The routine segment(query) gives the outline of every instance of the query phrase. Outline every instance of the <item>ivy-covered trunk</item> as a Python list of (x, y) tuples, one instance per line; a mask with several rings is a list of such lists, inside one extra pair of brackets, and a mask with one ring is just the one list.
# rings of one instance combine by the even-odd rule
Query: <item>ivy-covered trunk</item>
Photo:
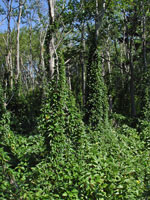
[(59, 71), (59, 78), (57, 81), (57, 70), (55, 71), (53, 80), (51, 80), (51, 82), (47, 91), (46, 99), (43, 104), (42, 113), (39, 120), (39, 127), (40, 131), (45, 138), (45, 143), (47, 147), (48, 151), (52, 151), (53, 142), (57, 140), (57, 138), (68, 138), (72, 143), (75, 148), (79, 145), (80, 138), (84, 131), (84, 125), (82, 121), (81, 116), (75, 104), (75, 100), (71, 93), (67, 84), (66, 75), (63, 57), (61, 54), (59, 57), (60, 58)]
[(100, 57), (99, 39), (100, 33), (100, 29), (105, 11), (105, 1), (101, 1), (96, 0), (96, 6), (95, 25), (95, 29), (91, 34), (91, 40), (90, 38), (91, 45), (89, 49), (89, 53), (87, 70), (86, 91), (85, 115), (85, 123), (91, 127), (91, 128), (96, 130), (100, 129), (104, 124), (105, 126), (107, 121), (108, 115), (108, 105), (107, 100), (106, 89), (102, 75), (102, 69)]
[(89, 62), (87, 68), (87, 74), (86, 91), (86, 95), (85, 114), (85, 120), (86, 124), (97, 130), (98, 129), (100, 129), (100, 127), (107, 123), (108, 117), (108, 104), (107, 99), (106, 88), (102, 75), (101, 62), (99, 56), (99, 49), (96, 49), (96, 51), (94, 46), (92, 50), (90, 48), (89, 58)]

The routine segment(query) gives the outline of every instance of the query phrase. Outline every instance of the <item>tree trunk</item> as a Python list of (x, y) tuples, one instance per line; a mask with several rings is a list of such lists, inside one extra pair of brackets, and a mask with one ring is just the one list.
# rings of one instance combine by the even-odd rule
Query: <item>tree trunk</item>
[(144, 8), (144, 3), (142, 4), (143, 14), (142, 24), (143, 28), (142, 26), (143, 31), (142, 36), (143, 50), (143, 57), (144, 69), (147, 70), (147, 64), (146, 49), (146, 16)]
[(47, 33), (41, 30), (40, 33), (40, 70), (41, 74), (39, 75), (43, 78), (41, 78), (42, 84), (44, 83), (45, 79), (45, 68), (44, 53), (44, 46), (46, 34)]
[(131, 72), (130, 76), (131, 74), (130, 84), (130, 88), (131, 102), (131, 117), (135, 117), (136, 115), (135, 99), (135, 92), (134, 77), (134, 68), (133, 63), (132, 52), (132, 48), (133, 38), (130, 39), (130, 45), (129, 56), (130, 74)]
[(49, 65), (49, 69), (50, 77), (52, 78), (54, 73), (55, 65), (55, 50), (56, 52), (55, 45), (55, 0), (46, 0), (48, 1), (49, 13), (49, 25), (48, 30), (47, 34), (48, 32), (49, 44), (49, 62), (48, 60)]
[(4, 106), (6, 109), (7, 103), (6, 105), (7, 95), (7, 90), (9, 89), (13, 89), (13, 73), (12, 56), (12, 48), (11, 33), (11, 29), (10, 25), (11, 21), (12, 3), (12, 0), (9, 2), (8, 0), (6, 7), (7, 5), (7, 21), (8, 25), (7, 30), (7, 36), (6, 40), (4, 39), (5, 40), (6, 48), (5, 67), (4, 78), (4, 97), (5, 101)]
[[(107, 44), (106, 52), (107, 58), (107, 63), (109, 78), (109, 82), (110, 86), (112, 83), (112, 79), (111, 75), (112, 71), (111, 70), (111, 64), (110, 60), (111, 62), (110, 58), (109, 43), (109, 39), (108, 37)], [(108, 97), (109, 97), (109, 112), (112, 113), (112, 96), (110, 93)]]
[(131, 117), (135, 117), (136, 115), (135, 99), (135, 89), (134, 76), (134, 72), (133, 57), (132, 53), (133, 43), (133, 36), (128, 34), (130, 33), (129, 32), (127, 24), (127, 18), (125, 12), (124, 13), (124, 20), (125, 24), (126, 38), (126, 54), (127, 62), (128, 62), (127, 66), (129, 66), (130, 72), (130, 93), (131, 109)]
[(67, 77), (67, 81), (69, 86), (70, 92), (72, 88), (71, 83), (71, 76), (70, 67), (71, 66), (67, 65), (66, 70)]
[(85, 60), (84, 56), (85, 48), (85, 41), (84, 36), (85, 32), (84, 28), (85, 30), (84, 23), (82, 23), (81, 27), (82, 25), (81, 40), (82, 45), (81, 43), (82, 46), (81, 55), (81, 60), (82, 74), (82, 96), (83, 106), (85, 103)]
[(96, 10), (95, 23), (95, 27), (96, 41), (98, 40), (99, 32), (100, 26), (101, 28), (103, 17), (105, 12), (105, 8), (106, 4), (105, 6), (105, 0), (96, 0), (95, 4), (96, 2)]
[(31, 80), (30, 83), (32, 84), (30, 86), (33, 90), (34, 88), (34, 73), (35, 71), (33, 63), (32, 48), (32, 25), (30, 22), (29, 33), (30, 47), (29, 63), (29, 68), (30, 66), (29, 72), (30, 70), (30, 76)]
[(22, 1), (20, 0), (19, 3), (19, 10), (17, 24), (17, 42), (16, 40), (17, 46), (17, 53), (16, 58), (17, 64), (16, 68), (17, 66), (16, 71), (16, 81), (17, 83), (20, 73), (20, 46), (19, 41), (20, 43), (19, 39), (20, 33), (20, 24), (22, 12)]

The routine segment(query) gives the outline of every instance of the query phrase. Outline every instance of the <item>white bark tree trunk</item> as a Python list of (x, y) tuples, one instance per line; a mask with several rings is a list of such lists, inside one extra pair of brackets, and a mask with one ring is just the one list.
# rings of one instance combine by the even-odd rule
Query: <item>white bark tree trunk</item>
[(41, 30), (40, 35), (40, 70), (42, 73), (42, 84), (45, 80), (45, 68), (44, 53), (44, 46), (46, 34), (46, 30), (45, 32)]
[(5, 88), (4, 93), (4, 97), (5, 101), (4, 105), (5, 109), (7, 105), (6, 103), (7, 95), (7, 90), (10, 89), (8, 88), (13, 89), (13, 73), (12, 56), (12, 48), (11, 33), (11, 29), (10, 25), (11, 21), (12, 5), (12, 0), (10, 1), (3, 1), (6, 7), (7, 13), (7, 25), (8, 23), (7, 30), (7, 35), (6, 40), (4, 36), (4, 40), (6, 47), (6, 52), (5, 63), (4, 80), (4, 86)]
[(16, 69), (16, 81), (17, 83), (20, 73), (20, 42), (19, 44), (20, 40), (19, 42), (20, 30), (20, 23), (21, 19), (22, 11), (23, 2), (20, 0), (19, 3), (19, 10), (17, 22), (17, 41), (16, 39), (17, 48), (16, 59), (17, 63), (15, 64), (17, 64)]
[(48, 31), (50, 35), (49, 36), (50, 41), (49, 42), (49, 65), (50, 77), (52, 78), (54, 73), (55, 65), (55, 33), (54, 29), (55, 21), (55, 0), (46, 0), (48, 1), (49, 13), (49, 31)]

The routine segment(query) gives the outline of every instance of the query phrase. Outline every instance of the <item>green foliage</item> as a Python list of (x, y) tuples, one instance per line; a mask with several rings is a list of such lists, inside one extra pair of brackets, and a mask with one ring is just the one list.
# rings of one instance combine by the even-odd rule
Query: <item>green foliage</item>
[[(20, 34), (20, 63), (22, 79), (13, 91), (5, 91), (7, 95), (7, 112), (4, 105), (3, 91), (0, 87), (0, 199), (41, 200), (58, 200), (62, 199), (71, 200), (138, 200), (150, 199), (150, 161), (149, 157), (150, 145), (149, 85), (149, 72), (143, 69), (143, 54), (141, 46), (149, 42), (149, 38), (144, 39), (143, 21), (144, 13), (148, 16), (149, 11), (145, 12), (147, 7), (146, 2), (134, 1), (106, 1), (106, 13), (104, 26), (100, 33), (99, 43), (95, 45), (95, 35), (93, 22), (96, 16), (94, 1), (66, 1), (60, 0), (56, 4), (58, 18), (56, 23), (48, 28), (45, 44), (45, 49), (41, 49), (45, 54), (46, 67), (48, 67), (49, 50), (48, 46), (51, 35), (55, 32), (55, 44), (60, 42), (59, 46), (55, 46), (56, 50), (55, 55), (59, 62), (53, 78), (46, 89), (46, 81), (43, 83), (45, 91), (38, 89), (41, 75), (39, 64), (40, 49), (39, 38), (44, 42), (44, 31), (46, 27), (42, 10), (38, 11), (40, 33), (31, 28), (22, 28)], [(129, 100), (131, 73), (128, 56), (131, 47), (133, 64), (135, 85), (137, 84), (135, 96), (138, 114), (143, 117), (137, 128), (132, 128), (136, 120), (129, 118), (130, 105)], [(81, 77), (80, 58), (79, 52), (84, 53), (84, 63), (86, 67), (87, 77), (85, 116), (85, 124), (75, 102), (81, 102)], [(6, 33), (0, 35), (1, 47), (1, 66), (0, 73), (4, 78), (4, 73), (6, 46)], [(102, 65), (105, 73), (105, 82), (108, 86), (112, 99), (112, 128), (108, 122), (108, 113), (107, 92), (102, 73)], [(64, 59), (70, 68), (72, 88), (77, 98), (75, 99), (67, 85)], [(11, 33), (13, 67), (15, 66), (16, 44), (16, 30)], [(63, 47), (65, 51), (64, 57), (59, 52)], [(85, 43), (85, 50), (81, 49), (81, 42)], [(150, 27), (146, 25), (146, 36)], [(100, 54), (104, 57), (101, 65)], [(34, 4), (37, 13), (35, 1), (29, 1)], [(99, 2), (99, 10), (103, 1)], [(43, 26), (40, 26), (40, 20), (42, 20)], [(133, 11), (136, 5), (138, 10)], [(101, 45), (101, 49), (96, 47)], [(65, 37), (65, 43), (62, 42)], [(147, 56), (149, 51), (147, 47)], [(89, 21), (90, 25), (86, 26)], [(137, 26), (133, 25), (137, 22)]]
[(150, 119), (150, 112), (149, 114), (150, 106), (150, 92), (148, 86), (145, 90), (145, 101), (144, 102), (145, 104), (143, 108), (144, 119), (147, 121), (149, 121)]
[(0, 137), (1, 141), (3, 141), (2, 138), (5, 137), (7, 138), (8, 134), (10, 131), (10, 114), (11, 113), (7, 112), (3, 114), (1, 119), (0, 120)]
[[(74, 148), (76, 140), (73, 140), (73, 136), (68, 134), (70, 130), (66, 131), (66, 128), (58, 127), (58, 129), (50, 127), (50, 123), (55, 121), (43, 121), (44, 125), (47, 125), (47, 130), (46, 127), (40, 129), (41, 134), (36, 134), (32, 136), (26, 136), (15, 134), (10, 130), (10, 113), (5, 113), (2, 118), (0, 129), (1, 136), (0, 145), (0, 164), (3, 168), (0, 168), (0, 179), (2, 184), (0, 186), (0, 198), (5, 199), (57, 199), (82, 200), (89, 199), (93, 200), (98, 199), (122, 200), (135, 199), (145, 199), (149, 193), (149, 182), (150, 172), (149, 167), (150, 163), (149, 158), (149, 148), (147, 145), (145, 138), (142, 138), (136, 130), (124, 124), (116, 130), (111, 128), (106, 129), (101, 132), (88, 129), (82, 133), (78, 147), (80, 148)], [(49, 142), (50, 147), (48, 152), (47, 146), (45, 144), (45, 138), (49, 139), (47, 133), (53, 133)], [(65, 125), (65, 115), (62, 116), (63, 123), (57, 119), (58, 125)], [(148, 134), (149, 130), (145, 130), (143, 134)], [(43, 112), (41, 116), (45, 116)]]
[[(64, 135), (56, 138), (53, 140), (52, 153), (49, 158), (32, 168), (32, 184), (23, 191), (26, 198), (37, 199), (77, 199), (75, 200), (84, 199), (110, 199), (114, 200), (120, 199), (124, 200), (127, 199), (145, 199), (146, 185), (145, 178), (149, 172), (148, 151), (143, 151), (144, 145), (141, 141), (136, 131), (126, 127), (123, 133), (118, 133), (113, 130), (110, 130), (104, 134), (97, 132), (88, 132), (83, 141), (84, 143), (77, 155), (72, 148), (71, 141), (67, 139)], [(91, 141), (90, 138), (95, 137), (96, 133), (99, 138), (96, 143)], [(130, 136), (126, 137), (126, 132), (130, 132)]]
[(2, 116), (6, 111), (4, 104), (5, 103), (4, 99), (4, 95), (3, 90), (1, 86), (1, 83), (0, 86), (0, 120)]
[(32, 132), (35, 128), (37, 123), (37, 118), (40, 114), (41, 103), (42, 99), (42, 93), (43, 93), (42, 89), (34, 88), (36, 89), (28, 91), (28, 93), (23, 93), (23, 90), (22, 90), (19, 85), (17, 88), (12, 91), (12, 97), (7, 107), (7, 109), (11, 111), (11, 128), (12, 130), (22, 134), (28, 134)]
[(10, 179), (11, 173), (11, 169), (9, 163), (10, 158), (9, 157), (6, 152), (5, 152), (3, 148), (0, 147), (0, 175), (0, 199), (12, 199), (13, 187), (10, 183), (9, 181)]
[(95, 50), (95, 47), (92, 46), (90, 50), (89, 56), (89, 60), (87, 72), (87, 77), (86, 92), (86, 96), (85, 115), (85, 123), (97, 130), (106, 125), (108, 121), (108, 104), (107, 100), (106, 87), (102, 76), (102, 72), (99, 54), (98, 50), (99, 49)]
[(5, 199), (19, 199), (24, 189), (29, 183), (29, 179), (30, 175), (31, 167), (35, 166), (43, 157), (45, 149), (44, 142), (44, 138), (40, 135), (36, 135), (27, 137), (15, 134), (11, 131), (10, 126), (10, 117), (11, 113), (7, 113), (3, 115), (0, 124), (0, 178), (1, 182), (0, 189), (0, 198)]
[(149, 111), (150, 107), (150, 94), (149, 87), (146, 87), (144, 92), (145, 94), (145, 96), (143, 100), (143, 105), (144, 105), (143, 107), (141, 120), (140, 118), (139, 121), (138, 127), (140, 131), (140, 136), (143, 141), (144, 143), (145, 141), (145, 149), (146, 147), (149, 151), (150, 147), (150, 144), (149, 146), (150, 142), (150, 115)]
[(48, 146), (50, 146), (53, 139), (61, 134), (62, 135), (66, 135), (71, 139), (75, 146), (76, 146), (79, 141), (81, 136), (84, 131), (84, 126), (79, 113), (75, 105), (75, 101), (67, 85), (65, 75), (65, 71), (63, 57), (60, 66), (59, 74), (59, 78), (57, 81), (57, 77), (54, 78), (49, 86), (49, 88), (47, 92), (46, 99), (43, 104), (42, 113), (40, 117), (39, 124), (39, 129), (42, 134), (46, 137), (45, 139)]
[[(10, 138), (11, 134), (10, 125), (10, 113), (6, 112), (8, 113), (3, 114), (2, 118), (0, 122), (0, 167), (0, 180), (1, 184), (0, 189), (0, 198), (3, 199), (14, 199), (14, 197), (13, 193), (16, 189), (16, 184), (15, 186), (13, 171), (12, 166), (15, 161), (15, 159), (11, 160), (12, 156), (11, 148), (14, 148), (14, 144), (11, 143)], [(7, 142), (9, 142), (10, 145), (8, 147), (6, 143)]]

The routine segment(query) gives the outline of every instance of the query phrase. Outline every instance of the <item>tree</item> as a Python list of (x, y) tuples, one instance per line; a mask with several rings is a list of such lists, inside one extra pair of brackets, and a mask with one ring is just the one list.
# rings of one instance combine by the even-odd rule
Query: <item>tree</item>
[[(13, 0), (9, 1), (3, 0), (4, 6), (5, 4), (5, 8), (7, 23), (7, 30), (6, 39), (4, 36), (4, 39), (6, 47), (6, 53), (5, 58), (6, 58), (5, 62), (4, 66), (5, 64), (4, 81), (4, 93), (5, 103), (7, 98), (8, 92), (9, 90), (13, 88), (13, 72), (12, 55), (12, 47), (11, 30), (11, 26), (10, 26), (12, 18), (12, 6)], [(5, 106), (6, 108), (6, 103)]]
[(104, 13), (105, 7), (105, 3), (103, 0), (101, 5), (99, 1), (96, 1), (96, 9), (95, 24), (95, 28), (91, 33), (89, 53), (88, 58), (89, 58), (88, 62), (87, 71), (86, 92), (86, 102), (85, 107), (86, 111), (85, 116), (85, 122), (93, 128), (96, 129), (100, 129), (102, 125), (107, 123), (108, 107), (107, 103), (106, 90), (103, 80), (102, 75), (102, 71), (100, 61), (99, 52), (100, 54), (99, 41), (99, 36), (100, 28), (102, 24), (102, 20)]
[(56, 24), (55, 15), (55, 4), (56, 4), (55, 0), (47, 0), (48, 5), (49, 19), (49, 24), (45, 43), (46, 41), (47, 54), (48, 52), (47, 57), (47, 61), (49, 76), (50, 77), (52, 78), (54, 73), (55, 65), (55, 58), (56, 54), (55, 39)]
[(16, 57), (17, 64), (16, 65), (16, 69), (17, 67), (16, 72), (16, 81), (17, 83), (20, 75), (21, 75), (20, 72), (20, 45), (19, 41), (21, 40), (19, 40), (20, 34), (20, 25), (22, 12), (22, 8), (25, 2), (25, 0), (24, 1), (20, 0), (19, 0), (18, 4), (19, 2), (18, 10), (19, 8), (17, 23), (17, 35), (16, 42), (17, 46), (16, 44), (17, 47), (16, 52), (17, 52)]
[(39, 129), (45, 137), (45, 142), (47, 146), (48, 150), (51, 150), (51, 146), (55, 140), (55, 138), (63, 137), (63, 135), (67, 138), (72, 141), (72, 143), (75, 148), (75, 149), (79, 147), (80, 143), (80, 140), (84, 133), (84, 126), (80, 113), (76, 107), (75, 100), (67, 84), (65, 68), (63, 56), (62, 54), (59, 54), (59, 60), (60, 58), (59, 67), (59, 78), (57, 81), (58, 75), (56, 70), (55, 68), (54, 77), (48, 87), (47, 92), (46, 98), (43, 103), (42, 111), (42, 115), (40, 116), (39, 125)]

